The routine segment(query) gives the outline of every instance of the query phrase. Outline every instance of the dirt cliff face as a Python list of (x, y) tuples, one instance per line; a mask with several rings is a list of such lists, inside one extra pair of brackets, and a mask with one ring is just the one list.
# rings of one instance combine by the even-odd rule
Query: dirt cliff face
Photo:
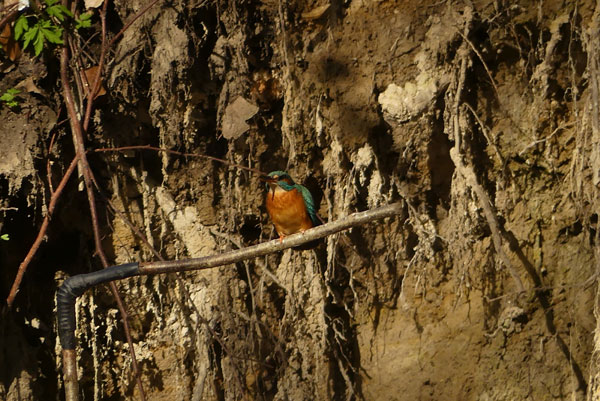
[[(325, 222), (392, 202), (403, 202), (403, 214), (326, 238), (313, 249), (288, 251), (201, 272), (128, 279), (116, 284), (129, 313), (130, 330), (146, 397), (151, 400), (487, 400), (592, 399), (599, 396), (595, 348), (598, 254), (598, 206), (600, 178), (599, 88), (599, 10), (594, 2), (546, 2), (538, 4), (385, 1), (317, 2), (235, 2), (176, 1), (154, 5), (123, 33), (109, 55), (102, 81), (107, 93), (97, 99), (85, 146), (88, 150), (140, 145), (217, 157), (263, 171), (284, 170), (311, 190)], [(150, 247), (167, 260), (218, 254), (276, 238), (263, 205), (264, 185), (255, 174), (199, 157), (183, 157), (155, 150), (88, 152), (97, 183), (97, 209), (103, 249), (112, 264), (157, 259)], [(1, 54), (0, 94), (10, 87), (22, 87), (19, 108), (0, 107), (0, 228), (11, 240), (0, 241), (1, 293), (5, 297), (46, 213), (49, 199), (75, 154), (54, 56), (50, 51), (37, 59), (26, 53), (15, 61)], [(17, 400), (63, 397), (54, 305), (54, 291), (66, 276), (103, 268), (95, 253), (88, 201), (76, 172), (62, 194), (45, 240), (29, 268), (12, 309), (0, 321), (0, 399)], [(79, 380), (85, 399), (140, 399), (120, 314), (108, 288), (99, 287), (85, 293), (77, 302)], [(108, 6), (109, 33), (114, 36), (146, 3), (117, 1)]]

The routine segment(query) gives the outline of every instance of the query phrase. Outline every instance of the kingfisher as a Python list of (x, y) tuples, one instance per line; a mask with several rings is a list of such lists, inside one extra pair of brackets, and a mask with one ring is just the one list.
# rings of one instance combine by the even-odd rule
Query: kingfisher
[(318, 225), (319, 221), (316, 211), (313, 198), (309, 190), (300, 184), (296, 184), (287, 172), (281, 171), (274, 171), (261, 179), (266, 182), (267, 191), (265, 202), (268, 213), (279, 235), (280, 242), (282, 242), (284, 237), (295, 233), (304, 231)]

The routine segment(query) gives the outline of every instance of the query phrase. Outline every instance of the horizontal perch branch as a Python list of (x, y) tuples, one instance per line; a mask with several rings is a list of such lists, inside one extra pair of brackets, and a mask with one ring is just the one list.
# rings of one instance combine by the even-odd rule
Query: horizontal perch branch
[(402, 210), (401, 202), (366, 211), (355, 213), (349, 216), (285, 238), (282, 242), (275, 240), (229, 252), (199, 258), (176, 261), (166, 261), (131, 263), (123, 265), (113, 266), (95, 272), (73, 276), (65, 280), (57, 292), (57, 308), (59, 337), (63, 350), (63, 372), (66, 398), (70, 401), (78, 400), (78, 389), (75, 345), (75, 329), (76, 325), (75, 304), (76, 299), (88, 289), (97, 285), (135, 276), (204, 269), (235, 263), (301, 245), (368, 222), (400, 214)]
[(353, 214), (349, 216), (308, 230), (303, 233), (299, 233), (286, 237), (282, 242), (275, 240), (221, 254), (178, 261), (141, 262), (139, 266), (140, 273), (145, 275), (171, 272), (175, 272), (204, 269), (234, 263), (305, 244), (312, 241), (325, 237), (352, 227), (361, 225), (372, 221), (399, 214), (401, 210), (401, 203), (395, 203), (383, 207)]

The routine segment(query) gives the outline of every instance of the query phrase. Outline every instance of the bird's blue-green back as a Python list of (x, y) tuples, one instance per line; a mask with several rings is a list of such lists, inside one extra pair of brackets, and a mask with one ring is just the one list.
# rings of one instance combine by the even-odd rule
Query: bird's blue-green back
[(319, 221), (316, 213), (315, 204), (312, 195), (309, 190), (305, 187), (299, 184), (295, 184), (296, 189), (302, 194), (307, 211), (312, 222), (314, 226), (318, 225)]

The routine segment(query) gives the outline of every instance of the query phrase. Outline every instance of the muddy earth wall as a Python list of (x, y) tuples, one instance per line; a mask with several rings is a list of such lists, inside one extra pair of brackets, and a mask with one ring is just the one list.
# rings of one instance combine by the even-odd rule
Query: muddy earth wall
[[(149, 149), (94, 151), (100, 149), (147, 145), (161, 149), (215, 157), (264, 171), (284, 170), (312, 191), (320, 215), (326, 222), (392, 202), (402, 202), (403, 214), (326, 238), (310, 249), (295, 249), (205, 271), (128, 279), (115, 283), (127, 309), (130, 333), (146, 400), (579, 400), (600, 398), (596, 308), (599, 264), (598, 210), (600, 181), (599, 81), (599, 5), (593, 2), (410, 1), (159, 1), (129, 26), (125, 25), (149, 2), (117, 0), (106, 5), (107, 39), (123, 34), (106, 53), (101, 82), (103, 92), (95, 100), (83, 143), (94, 179), (100, 245), (110, 264), (206, 256), (277, 238), (264, 207), (265, 187), (256, 174), (210, 160)], [(51, 198), (76, 153), (59, 66), (61, 47), (47, 48), (37, 58), (30, 48), (17, 57), (0, 48), (0, 95), (10, 88), (20, 89), (16, 108), (0, 102), (0, 233), (10, 237), (0, 241), (0, 291), (3, 303), (49, 209)], [(63, 399), (62, 364), (55, 322), (55, 291), (66, 277), (100, 269), (83, 172), (76, 169), (58, 200), (42, 242), (28, 269), (11, 309), (4, 308), (0, 322), (0, 400)], [(142, 399), (131, 365), (130, 348), (115, 299), (107, 286), (87, 291), (77, 302), (79, 383), (82, 400)], [(77, 93), (77, 75), (98, 64), (101, 54), (101, 4), (94, 5), (92, 25), (71, 41), (85, 50), (69, 64), (69, 81)], [(87, 101), (74, 99), (81, 119)]]

